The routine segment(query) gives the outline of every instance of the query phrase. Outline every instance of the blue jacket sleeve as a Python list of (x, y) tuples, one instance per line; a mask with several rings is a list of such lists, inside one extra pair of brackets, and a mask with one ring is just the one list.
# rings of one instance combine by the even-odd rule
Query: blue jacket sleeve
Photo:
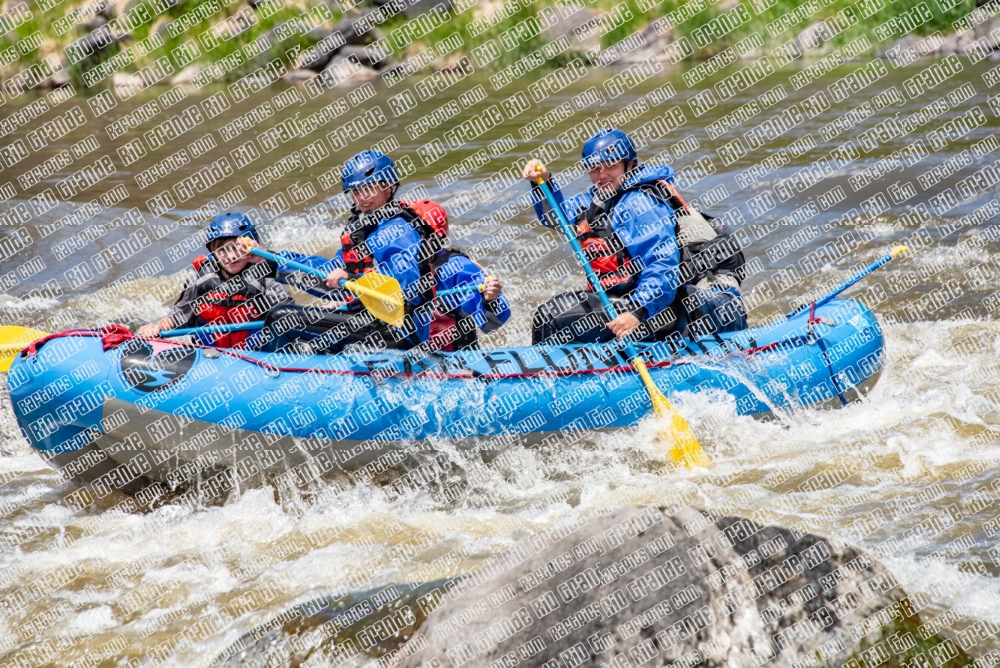
[(625, 195), (613, 210), (612, 227), (627, 247), (634, 261), (638, 260), (643, 264), (631, 299), (635, 307), (632, 311), (645, 308), (647, 318), (652, 318), (669, 306), (675, 297), (678, 284), (680, 256), (675, 235), (675, 219), (673, 209), (638, 190)]
[[(472, 318), (479, 329), (486, 333), (494, 331), (506, 322), (511, 314), (509, 304), (502, 293), (497, 299), (491, 302), (486, 302), (479, 291), (473, 291), (466, 293), (446, 296), (439, 299), (441, 310), (449, 312), (457, 308)], [(486, 276), (484, 271), (468, 257), (454, 256), (435, 271), (436, 290), (441, 291), (455, 288), (482, 284)]]
[(374, 234), (368, 237), (368, 246), (377, 265), (377, 271), (398, 280), (404, 293), (405, 299), (414, 306), (419, 305), (421, 301), (420, 269), (419, 264), (421, 245), (421, 238), (416, 230), (401, 217), (395, 217), (382, 223)]

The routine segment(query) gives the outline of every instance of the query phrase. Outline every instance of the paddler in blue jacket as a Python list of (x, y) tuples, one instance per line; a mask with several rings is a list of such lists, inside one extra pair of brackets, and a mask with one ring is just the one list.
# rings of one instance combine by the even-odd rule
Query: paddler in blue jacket
[(532, 344), (574, 342), (591, 343), (629, 336), (634, 340), (659, 340), (693, 325), (692, 335), (734, 331), (747, 327), (740, 291), (743, 257), (738, 245), (721, 226), (715, 226), (685, 204), (673, 187), (674, 173), (670, 166), (652, 167), (640, 164), (631, 138), (619, 129), (600, 129), (584, 143), (581, 159), (594, 187), (566, 200), (542, 163), (534, 158), (526, 163), (523, 175), (533, 186), (536, 213), (543, 224), (559, 227), (538, 186), (539, 178), (548, 182), (568, 219), (575, 222), (577, 237), (599, 279), (615, 304), (619, 317), (609, 322), (598, 296), (591, 289), (558, 294), (537, 308), (532, 325)]
[[(346, 345), (357, 343), (376, 348), (412, 349), (430, 340), (434, 315), (433, 301), (435, 284), (433, 260), (443, 248), (434, 231), (409, 205), (394, 200), (400, 179), (392, 159), (379, 151), (366, 149), (349, 159), (342, 170), (342, 187), (351, 197), (353, 206), (350, 218), (341, 238), (342, 249), (331, 259), (282, 251), (282, 255), (327, 272), (326, 287), (340, 295), (339, 280), (354, 279), (364, 273), (375, 271), (398, 280), (404, 293), (406, 316), (403, 328), (392, 327), (369, 314), (359, 301), (346, 294), (347, 304), (340, 309), (284, 306), (271, 310), (266, 319), (262, 349), (267, 351), (286, 350), (292, 341), (308, 343), (297, 348), (305, 352), (339, 353)], [(480, 297), (474, 296), (463, 302), (473, 313), (469, 314), (485, 327), (491, 318), (482, 311), (489, 309), (491, 314), (502, 312), (507, 307), (500, 294), (501, 286), (498, 279), (483, 279), (487, 286)], [(309, 289), (314, 295), (333, 296), (316, 285), (282, 272), (277, 279)], [(451, 283), (468, 279), (473, 272), (456, 272)]]

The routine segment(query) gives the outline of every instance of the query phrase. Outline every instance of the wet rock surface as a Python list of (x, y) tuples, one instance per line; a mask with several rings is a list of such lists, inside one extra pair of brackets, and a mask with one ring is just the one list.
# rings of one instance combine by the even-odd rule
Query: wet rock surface
[(418, 585), (388, 585), (354, 595), (322, 597), (290, 608), (277, 617), (247, 632), (214, 660), (213, 668), (233, 668), (250, 666), (290, 668), (305, 665), (356, 665), (367, 656), (391, 657), (397, 654), (401, 645), (412, 636), (414, 629), (423, 622), (430, 607), (451, 584), (445, 581), (437, 581)]
[[(591, 665), (760, 666), (805, 666), (841, 664), (864, 647), (896, 647), (901, 653), (914, 652), (917, 612), (889, 572), (867, 555), (850, 547), (838, 549), (827, 540), (730, 517), (712, 518), (689, 506), (672, 511), (653, 508), (620, 510), (578, 526), (559, 527), (524, 542), (486, 568), (459, 582), (434, 610), (407, 649), (404, 667), (515, 665)], [(950, 657), (956, 648), (937, 638), (939, 657)]]
[(896, 67), (908, 64), (919, 58), (926, 57), (943, 57), (954, 55), (970, 58), (975, 61), (986, 59), (995, 59), (996, 52), (1000, 47), (1000, 16), (978, 24), (971, 30), (942, 36), (939, 32), (923, 37), (910, 34), (901, 37), (879, 51), (875, 57), (890, 59)]
[(547, 40), (554, 41), (564, 38), (570, 40), (572, 50), (581, 51), (599, 49), (601, 42), (601, 29), (605, 14), (599, 10), (575, 4), (558, 5), (553, 13), (549, 23), (543, 31)]

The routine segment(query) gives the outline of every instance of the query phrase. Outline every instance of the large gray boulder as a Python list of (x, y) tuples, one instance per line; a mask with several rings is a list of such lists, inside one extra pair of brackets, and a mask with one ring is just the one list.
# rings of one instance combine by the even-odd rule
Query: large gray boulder
[(279, 668), (372, 665), (412, 668), (467, 668), (521, 666), (552, 668), (654, 666), (721, 668), (825, 668), (844, 665), (853, 668), (959, 668), (973, 663), (968, 655), (921, 624), (915, 605), (896, 584), (892, 574), (863, 552), (811, 535), (757, 525), (743, 518), (712, 516), (683, 505), (672, 510), (653, 508), (622, 509), (581, 521), (566, 520), (487, 562), (484, 568), (465, 576), (420, 584), (393, 584), (343, 596), (322, 597), (294, 607), (248, 632), (215, 659), (217, 668)]
[(450, 10), (452, 6), (451, 0), (407, 0), (405, 8), (403, 10), (404, 15), (408, 18), (412, 18), (428, 11), (440, 5), (446, 11)]
[[(689, 506), (671, 511), (653, 508), (619, 510), (578, 525), (559, 526), (522, 544), (481, 571), (458, 583), (428, 618), (403, 654), (403, 668), (521, 665), (544, 666), (732, 666), (841, 664), (865, 642), (915, 629), (916, 612), (889, 572), (868, 556), (850, 547), (838, 551), (827, 540), (778, 528), (766, 528), (736, 517), (713, 518)], [(907, 639), (896, 645), (912, 647)]]
[(975, 40), (974, 35), (967, 33), (961, 34), (955, 33), (945, 37), (944, 42), (937, 51), (937, 55), (944, 56), (953, 54), (966, 55), (965, 49), (971, 45)]
[(612, 64), (622, 66), (655, 59), (661, 61), (669, 60), (664, 50), (667, 44), (674, 40), (674, 28), (665, 29), (662, 25), (652, 22), (636, 33), (641, 39), (642, 45), (634, 49), (623, 49), (621, 45), (630, 43), (628, 37), (610, 48), (603, 50), (593, 63), (602, 66)]
[(368, 68), (380, 69), (388, 64), (388, 60), (382, 57), (375, 49), (367, 48), (363, 46), (344, 46), (337, 56), (350, 59)]
[(353, 9), (343, 15), (336, 25), (330, 29), (314, 29), (309, 35), (319, 41), (303, 53), (300, 59), (299, 66), (316, 72), (320, 72), (329, 66), (330, 62), (347, 46), (364, 46), (372, 43), (377, 38), (371, 22), (367, 20), (367, 15), (357, 10)]

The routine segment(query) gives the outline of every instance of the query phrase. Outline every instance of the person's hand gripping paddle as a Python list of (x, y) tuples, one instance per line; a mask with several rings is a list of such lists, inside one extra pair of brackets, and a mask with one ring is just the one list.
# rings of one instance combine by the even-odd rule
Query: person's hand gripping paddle
[[(404, 323), (404, 296), (399, 282), (391, 277), (372, 272), (363, 275), (355, 280), (341, 280), (340, 285), (355, 295), (373, 316), (395, 327), (402, 327)], [(248, 252), (263, 258), (322, 279), (326, 278), (327, 274), (308, 265), (277, 255), (256, 247), (251, 247)]]
[[(644, 360), (631, 342), (625, 339), (625, 349), (634, 367), (642, 379), (650, 398), (655, 412), (664, 424), (659, 431), (660, 440), (671, 444), (670, 454), (674, 461), (689, 468), (696, 466), (708, 466), (710, 461), (686, 421), (654, 383), (646, 367)], [(565, 236), (566, 236), (583, 268), (594, 291), (599, 297), (610, 320), (617, 318), (618, 314), (605, 292), (599, 280), (588, 262), (572, 228), (555, 198), (548, 184), (540, 178), (538, 183)]]

